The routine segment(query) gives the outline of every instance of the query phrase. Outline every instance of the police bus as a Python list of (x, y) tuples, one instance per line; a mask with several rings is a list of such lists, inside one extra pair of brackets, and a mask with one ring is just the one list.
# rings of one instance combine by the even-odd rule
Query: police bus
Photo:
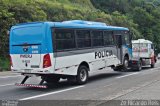
[[(88, 78), (90, 72), (93, 72), (110, 67), (116, 70), (121, 66), (126, 70), (131, 59), (132, 54), (131, 43), (131, 37), (129, 33), (129, 28), (111, 26), (104, 24), (106, 23), (88, 21), (78, 20), (71, 20), (73, 21), (55, 22), (35, 22), (19, 24), (12, 27), (10, 33), (10, 53), (11, 67), (12, 71), (20, 73), (25, 76), (25, 77), (21, 83), (17, 83), (16, 85), (21, 86), (25, 86), (46, 88), (46, 86), (41, 84), (45, 81), (48, 83), (53, 83), (57, 82), (62, 78), (66, 78), (69, 80), (75, 80), (79, 84), (83, 84), (87, 82)], [(32, 75), (41, 76), (42, 80), (39, 85), (27, 84), (25, 82), (28, 78), (32, 76)]]

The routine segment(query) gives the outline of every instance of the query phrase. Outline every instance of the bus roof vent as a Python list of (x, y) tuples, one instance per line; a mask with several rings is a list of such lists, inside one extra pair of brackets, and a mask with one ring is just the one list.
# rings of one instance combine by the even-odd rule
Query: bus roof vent
[(104, 23), (100, 22), (89, 21), (79, 20), (72, 20), (70, 21), (64, 21), (61, 23), (74, 24), (78, 24), (91, 25), (95, 25), (104, 26), (108, 26)]

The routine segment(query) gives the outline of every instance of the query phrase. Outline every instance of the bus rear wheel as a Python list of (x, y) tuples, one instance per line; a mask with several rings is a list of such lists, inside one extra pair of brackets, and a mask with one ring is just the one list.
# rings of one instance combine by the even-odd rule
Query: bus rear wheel
[(84, 65), (83, 65), (79, 67), (78, 70), (76, 78), (76, 83), (80, 85), (83, 84), (85, 84), (88, 80), (88, 73), (89, 69)]

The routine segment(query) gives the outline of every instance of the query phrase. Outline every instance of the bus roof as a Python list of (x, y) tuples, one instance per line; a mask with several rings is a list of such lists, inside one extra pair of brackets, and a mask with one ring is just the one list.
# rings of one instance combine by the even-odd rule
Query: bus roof
[(114, 30), (124, 30), (129, 31), (129, 29), (124, 27), (120, 27), (107, 25), (105, 23), (99, 22), (88, 21), (80, 20), (69, 20), (71, 21), (56, 22), (30, 22), (26, 23), (18, 24), (12, 27), (13, 28), (17, 28), (18, 26), (18, 28), (22, 26), (28, 25), (32, 25), (30, 26), (37, 24), (46, 24), (50, 27), (54, 27), (69, 28), (81, 28), (79, 29), (83, 28), (98, 29)]

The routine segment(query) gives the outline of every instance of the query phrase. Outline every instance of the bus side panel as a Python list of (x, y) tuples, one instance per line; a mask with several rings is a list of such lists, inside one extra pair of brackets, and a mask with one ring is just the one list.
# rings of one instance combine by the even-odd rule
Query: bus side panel
[(123, 54), (122, 56), (122, 60), (124, 60), (125, 55), (128, 54), (130, 60), (132, 57), (132, 49), (126, 46), (122, 46), (122, 50)]
[(118, 57), (118, 51), (117, 46), (113, 46), (111, 47), (107, 47), (107, 50), (112, 50), (113, 54), (110, 56), (106, 58), (106, 67), (114, 65), (114, 66), (118, 66), (116, 65), (120, 64), (120, 59)]
[(73, 75), (77, 75), (77, 71), (79, 66), (82, 62), (87, 62), (89, 65), (90, 71), (96, 71), (102, 68), (108, 67), (109, 66), (114, 65), (116, 66), (120, 62), (117, 57), (116, 50), (116, 46), (112, 47), (108, 47), (95, 49), (81, 50), (74, 51), (58, 52), (54, 54), (54, 55), (56, 59), (55, 73), (60, 74)]
[(56, 57), (56, 60), (55, 73), (60, 74), (73, 75), (77, 75), (77, 70), (79, 66), (80, 63), (84, 61), (86, 61), (87, 63), (90, 62), (86, 60), (90, 60), (90, 59), (92, 55), (92, 53), (82, 54), (73, 55), (63, 56), (59, 56), (64, 54), (60, 53), (57, 53), (60, 55)]

